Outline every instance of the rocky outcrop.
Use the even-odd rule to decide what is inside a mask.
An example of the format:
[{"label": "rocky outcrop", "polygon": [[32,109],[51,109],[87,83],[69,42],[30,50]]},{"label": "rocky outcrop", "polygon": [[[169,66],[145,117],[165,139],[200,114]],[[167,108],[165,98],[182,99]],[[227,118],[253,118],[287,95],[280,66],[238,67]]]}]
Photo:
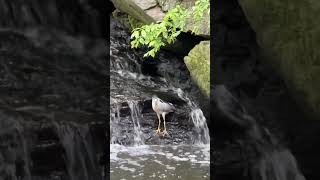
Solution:
[{"label": "rocky outcrop", "polygon": [[126,13],[131,16],[147,24],[157,21],[161,21],[165,14],[157,4],[157,0],[142,0],[144,1],[136,0],[112,0],[113,3],[115,7],[121,11]]},{"label": "rocky outcrop", "polygon": [[259,45],[261,46],[265,56],[265,60],[280,72],[285,81],[287,86],[297,101],[306,112],[313,115],[316,119],[320,119],[320,83],[320,51],[318,50],[319,44],[320,30],[318,24],[317,18],[320,7],[319,2],[282,1],[254,0],[255,1],[239,0],[240,3],[252,27],[256,32]]},{"label": "rocky outcrop", "polygon": [[202,41],[202,42],[194,47],[184,59],[184,61],[194,80],[200,88],[204,94],[208,97],[210,96],[210,41]]},{"label": "rocky outcrop", "polygon": [[[167,11],[175,7],[179,2],[184,7],[188,9],[189,7],[190,9],[194,6],[195,0],[185,0],[181,1],[173,0],[145,0],[141,1],[137,0],[112,0],[116,8],[121,11],[146,24],[153,22],[161,21],[165,15]],[[194,19],[192,15],[187,20],[186,25],[185,32],[191,32],[195,27],[199,27],[195,34],[206,38],[210,38],[210,16],[208,13],[204,13],[203,19],[199,22]]]}]

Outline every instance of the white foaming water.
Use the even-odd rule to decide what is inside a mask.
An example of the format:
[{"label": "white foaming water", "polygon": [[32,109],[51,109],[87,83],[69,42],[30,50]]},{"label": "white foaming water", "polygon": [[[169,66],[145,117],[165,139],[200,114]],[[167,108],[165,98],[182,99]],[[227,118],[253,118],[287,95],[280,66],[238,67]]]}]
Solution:
[{"label": "white foaming water", "polygon": [[[180,145],[176,146],[154,145],[149,145],[131,146],[127,146],[116,144],[110,144],[110,162],[119,162],[124,161],[127,163],[138,166],[143,166],[137,161],[145,161],[147,156],[153,156],[155,157],[160,155],[169,160],[180,161],[190,161],[194,163],[209,165],[210,157],[210,151],[209,146],[203,147],[196,146]],[[118,156],[121,154],[127,154],[128,156],[137,158],[139,160],[129,162],[127,158],[123,159]],[[152,160],[160,165],[166,165],[158,159]],[[180,153],[184,151],[186,153]]]},{"label": "white foaming water", "polygon": [[139,105],[136,103],[138,102],[130,101],[128,103],[131,113],[131,118],[133,122],[134,128],[134,144],[135,146],[144,145],[143,132],[141,131],[140,122],[139,124],[140,114],[141,116]]},{"label": "white foaming water", "polygon": [[190,114],[191,116],[192,121],[195,126],[195,129],[196,133],[194,137],[193,136],[194,144],[200,144],[198,145],[205,144],[209,144],[210,142],[209,130],[206,122],[206,118],[205,118],[201,109],[193,109]]},{"label": "white foaming water", "polygon": [[114,72],[118,73],[121,77],[125,77],[129,79],[133,79],[144,80],[150,80],[151,78],[150,76],[146,76],[142,74],[138,73],[131,72],[126,70],[118,70]]},{"label": "white foaming water", "polygon": [[[176,146],[156,145],[125,146],[117,144],[110,144],[110,159],[111,167],[110,165],[111,179],[119,179],[123,178],[127,179],[131,177],[137,177],[144,178],[149,177],[155,179],[161,179],[164,174],[168,177],[163,179],[166,179],[172,180],[180,177],[186,180],[197,179],[209,179],[209,169],[210,157],[209,146],[205,148],[199,146],[181,145]],[[187,172],[184,170],[188,168]]]},{"label": "white foaming water", "polygon": [[195,134],[192,138],[195,145],[209,145],[210,143],[210,138],[209,131],[206,120],[205,116],[204,116],[202,111],[196,104],[192,102],[180,88],[175,89],[175,90],[180,98],[186,100],[188,104],[191,108],[191,111],[190,116],[195,128]]}]

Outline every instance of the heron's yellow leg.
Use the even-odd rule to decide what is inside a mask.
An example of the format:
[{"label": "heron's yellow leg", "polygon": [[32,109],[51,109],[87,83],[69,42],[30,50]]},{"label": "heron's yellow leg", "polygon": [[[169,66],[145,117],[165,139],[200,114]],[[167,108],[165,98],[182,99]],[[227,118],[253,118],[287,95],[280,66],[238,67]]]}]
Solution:
[{"label": "heron's yellow leg", "polygon": [[164,135],[162,136],[169,135],[167,131],[166,132],[165,118],[165,113],[162,113],[162,115],[164,122],[164,129],[162,133]]},{"label": "heron's yellow leg", "polygon": [[160,127],[161,119],[159,114],[157,112],[158,122],[158,129],[156,131],[157,134],[160,133]]}]

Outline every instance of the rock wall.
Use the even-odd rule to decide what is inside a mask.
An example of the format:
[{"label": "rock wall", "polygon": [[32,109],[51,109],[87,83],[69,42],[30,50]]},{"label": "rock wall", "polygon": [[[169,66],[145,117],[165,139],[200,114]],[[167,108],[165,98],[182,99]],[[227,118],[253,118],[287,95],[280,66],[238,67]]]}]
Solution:
[{"label": "rock wall", "polygon": [[251,1],[245,0],[239,0],[240,3],[252,27],[257,34],[257,40],[262,49],[265,56],[265,60],[280,72],[285,81],[287,86],[297,101],[305,111],[316,119],[320,119],[320,71],[320,53],[318,49],[320,45],[319,37],[320,31],[317,18],[320,8],[320,3],[313,1],[281,1],[255,0]]},{"label": "rock wall", "polygon": [[106,115],[105,107],[107,102],[105,85],[107,74],[105,67],[106,52],[105,41],[101,39],[105,30],[104,4],[102,1],[57,1],[53,0],[45,1],[38,1],[0,0],[0,120],[0,179],[36,179],[40,180],[59,179],[106,179],[108,133],[106,123]]}]

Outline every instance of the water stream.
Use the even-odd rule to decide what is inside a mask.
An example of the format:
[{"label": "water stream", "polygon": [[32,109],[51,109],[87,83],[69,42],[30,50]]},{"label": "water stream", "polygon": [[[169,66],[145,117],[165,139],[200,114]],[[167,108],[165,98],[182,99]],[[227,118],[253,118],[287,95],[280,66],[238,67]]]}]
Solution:
[{"label": "water stream", "polygon": [[[142,57],[141,52],[131,49],[129,45],[126,32],[119,30],[119,25],[111,26],[111,31],[117,31],[111,38],[110,46],[111,64],[110,82],[111,86],[110,130],[111,134],[110,145],[110,169],[111,179],[117,180],[142,179],[182,179],[186,180],[197,179],[209,179],[210,175],[209,171],[210,153],[210,140],[208,126],[203,112],[196,102],[192,101],[187,92],[182,89],[165,77],[147,75],[142,73],[141,68]],[[158,121],[156,114],[151,107],[151,97],[155,95],[161,96],[166,101],[172,102],[177,107],[177,111],[166,116],[166,125],[169,136],[163,136],[155,134]],[[163,131],[163,124],[161,128]]]},{"label": "water stream", "polygon": [[[268,128],[258,123],[258,121],[252,116],[247,111],[225,86],[221,85],[217,85],[214,89],[214,93],[213,102],[216,102],[217,108],[222,112],[216,112],[216,114],[220,113],[224,114],[225,118],[224,121],[228,121],[240,129],[233,129],[232,135],[236,142],[237,143],[232,145],[235,147],[233,150],[229,149],[220,150],[223,154],[219,156],[222,158],[232,158],[237,155],[237,151],[234,149],[241,149],[241,155],[244,159],[243,161],[247,164],[244,169],[246,169],[237,179],[268,180],[305,180],[305,178],[301,172],[295,158],[288,148],[281,143],[279,141],[276,136],[271,133]],[[230,172],[234,165],[228,165],[228,167]],[[218,179],[225,179],[222,175]],[[224,144],[231,143],[225,140]],[[238,159],[233,161],[235,162],[239,161]],[[232,178],[226,178],[227,179],[234,179]]]}]

